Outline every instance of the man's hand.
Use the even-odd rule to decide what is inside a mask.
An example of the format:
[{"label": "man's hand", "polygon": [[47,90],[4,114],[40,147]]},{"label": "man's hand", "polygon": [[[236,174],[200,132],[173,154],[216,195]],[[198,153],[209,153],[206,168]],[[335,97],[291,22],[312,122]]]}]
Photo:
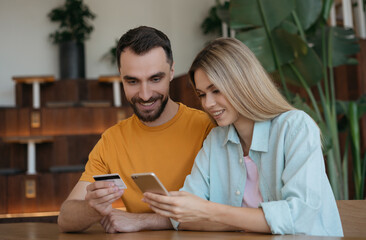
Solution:
[{"label": "man's hand", "polygon": [[143,229],[141,218],[142,216],[141,214],[131,213],[126,212],[121,210],[113,209],[109,214],[109,215],[103,217],[100,223],[103,227],[107,233],[128,232],[135,232],[139,231]]},{"label": "man's hand", "polygon": [[172,229],[171,223],[169,219],[154,213],[132,213],[126,212],[121,210],[113,209],[111,213],[107,216],[103,217],[100,222],[103,227],[107,233],[128,232],[135,232],[145,230],[163,230]]},{"label": "man's hand", "polygon": [[97,181],[88,185],[86,189],[87,191],[85,198],[85,199],[91,207],[97,211],[100,215],[105,216],[111,213],[113,209],[112,207],[112,203],[118,199],[123,195],[124,191],[123,189],[119,189],[114,183],[110,182],[101,181]]}]

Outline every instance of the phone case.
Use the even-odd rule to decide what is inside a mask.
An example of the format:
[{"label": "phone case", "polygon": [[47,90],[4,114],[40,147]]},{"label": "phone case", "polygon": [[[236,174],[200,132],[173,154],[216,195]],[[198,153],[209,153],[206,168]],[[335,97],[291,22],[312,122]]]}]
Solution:
[{"label": "phone case", "polygon": [[150,192],[163,195],[169,195],[168,191],[167,191],[163,185],[154,173],[139,173],[135,174],[132,174],[131,177],[143,193],[146,192]]}]

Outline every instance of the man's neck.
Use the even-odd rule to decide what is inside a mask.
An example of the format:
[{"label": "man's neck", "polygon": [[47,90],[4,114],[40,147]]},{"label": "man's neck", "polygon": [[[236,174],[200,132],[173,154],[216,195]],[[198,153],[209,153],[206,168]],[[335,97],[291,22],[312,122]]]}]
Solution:
[{"label": "man's neck", "polygon": [[164,110],[160,116],[159,118],[154,121],[150,122],[144,122],[142,121],[143,124],[149,127],[154,127],[159,126],[171,120],[177,113],[179,108],[179,104],[175,102],[171,99],[169,98]]}]

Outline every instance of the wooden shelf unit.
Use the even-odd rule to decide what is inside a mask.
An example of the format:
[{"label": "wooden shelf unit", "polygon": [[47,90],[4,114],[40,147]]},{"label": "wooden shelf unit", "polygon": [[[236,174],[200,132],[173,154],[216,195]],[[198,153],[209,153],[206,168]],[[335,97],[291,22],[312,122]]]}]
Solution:
[{"label": "wooden shelf unit", "polygon": [[[94,79],[64,80],[48,81],[40,84],[40,109],[34,109],[32,105],[32,85],[20,80],[33,77],[18,77],[15,85],[16,97],[16,108],[0,108],[0,159],[0,169],[15,169],[21,173],[6,175],[0,175],[0,217],[9,214],[16,214],[59,211],[60,206],[81,176],[82,171],[68,171],[75,166],[75,170],[86,163],[89,153],[97,142],[104,131],[124,118],[130,117],[133,113],[124,95],[122,85],[120,83],[122,107],[114,107],[113,100],[113,85],[108,81]],[[170,94],[173,100],[181,102],[191,107],[200,108],[200,105],[186,75],[175,78],[171,83]],[[52,137],[52,141],[36,145],[36,175],[26,175],[27,163],[27,146],[17,140],[22,139],[33,138],[36,137]],[[35,192],[27,197],[27,191],[29,187],[34,187]],[[123,207],[122,201],[118,201],[113,207]],[[34,125],[32,121],[39,121]]]}]

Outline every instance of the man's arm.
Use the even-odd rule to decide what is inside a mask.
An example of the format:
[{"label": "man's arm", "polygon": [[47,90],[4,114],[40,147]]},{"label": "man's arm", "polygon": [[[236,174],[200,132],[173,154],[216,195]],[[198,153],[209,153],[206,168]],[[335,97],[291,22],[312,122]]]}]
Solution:
[{"label": "man's arm", "polygon": [[121,210],[113,209],[111,213],[107,216],[103,217],[101,223],[106,232],[110,233],[125,232],[134,232],[144,230],[162,230],[173,229],[169,218],[164,217],[154,213],[132,213],[126,212]]},{"label": "man's arm", "polygon": [[[169,219],[153,213],[130,213],[112,208],[111,203],[121,197],[122,193],[118,192],[113,192],[114,188],[109,186],[110,183],[100,182],[91,183],[83,181],[79,181],[75,186],[66,201],[62,204],[58,220],[59,229],[63,232],[77,232],[86,230],[95,223],[100,221],[106,232],[112,233],[121,232],[132,232],[144,230],[154,230],[173,229]],[[109,201],[100,201],[104,198]]]},{"label": "man's arm", "polygon": [[83,181],[79,181],[61,207],[58,219],[58,223],[60,231],[65,232],[74,232],[83,231],[90,227],[93,224],[101,220],[103,216],[108,215],[113,209],[111,204],[122,196],[123,192],[117,189],[114,185],[109,182],[99,182],[91,183]]}]

